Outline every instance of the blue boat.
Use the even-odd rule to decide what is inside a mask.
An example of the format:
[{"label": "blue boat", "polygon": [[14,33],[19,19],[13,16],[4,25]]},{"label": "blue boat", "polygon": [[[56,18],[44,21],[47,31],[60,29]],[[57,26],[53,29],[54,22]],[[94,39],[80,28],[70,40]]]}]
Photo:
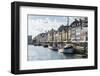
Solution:
[{"label": "blue boat", "polygon": [[62,53],[68,53],[73,54],[74,53],[74,49],[72,44],[67,44],[64,48],[64,52]]}]

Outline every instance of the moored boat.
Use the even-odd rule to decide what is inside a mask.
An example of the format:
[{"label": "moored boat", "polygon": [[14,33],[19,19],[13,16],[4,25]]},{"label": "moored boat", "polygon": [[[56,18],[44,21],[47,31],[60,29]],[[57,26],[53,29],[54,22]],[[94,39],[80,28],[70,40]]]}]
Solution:
[{"label": "moored boat", "polygon": [[77,46],[73,48],[75,48],[75,53],[82,54],[84,54],[85,49],[83,49],[85,48],[81,46]]},{"label": "moored boat", "polygon": [[56,47],[51,47],[50,49],[54,51],[58,51],[58,48]]},{"label": "moored boat", "polygon": [[62,53],[68,53],[73,54],[74,53],[74,49],[72,44],[66,44],[66,46],[64,46],[64,52]]},{"label": "moored boat", "polygon": [[39,46],[41,46],[40,42],[38,45]]},{"label": "moored boat", "polygon": [[63,53],[64,51],[63,47],[62,49],[61,47],[58,51],[58,52]]},{"label": "moored boat", "polygon": [[68,49],[64,49],[64,53],[73,54],[74,52],[74,48],[66,48]]},{"label": "moored boat", "polygon": [[49,49],[53,48],[51,47],[53,46],[48,46]]},{"label": "moored boat", "polygon": [[48,45],[43,45],[44,47],[48,47]]},{"label": "moored boat", "polygon": [[66,49],[73,48],[73,44],[66,44],[64,47],[64,49]]}]

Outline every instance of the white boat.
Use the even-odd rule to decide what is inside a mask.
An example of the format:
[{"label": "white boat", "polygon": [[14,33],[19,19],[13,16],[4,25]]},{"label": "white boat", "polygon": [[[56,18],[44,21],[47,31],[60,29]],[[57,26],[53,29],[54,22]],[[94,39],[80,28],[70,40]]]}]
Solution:
[{"label": "white boat", "polygon": [[56,47],[52,47],[51,50],[56,51],[58,51],[58,48]]},{"label": "white boat", "polygon": [[48,47],[48,48],[54,51],[58,51],[58,48],[57,47],[49,46]]},{"label": "white boat", "polygon": [[61,48],[57,50],[59,51],[57,52],[63,53],[65,51],[63,50],[65,49]]},{"label": "white boat", "polygon": [[52,49],[52,46],[48,46],[49,49]]},{"label": "white boat", "polygon": [[63,47],[66,49],[68,48],[72,48],[73,46],[73,44],[67,44]]}]

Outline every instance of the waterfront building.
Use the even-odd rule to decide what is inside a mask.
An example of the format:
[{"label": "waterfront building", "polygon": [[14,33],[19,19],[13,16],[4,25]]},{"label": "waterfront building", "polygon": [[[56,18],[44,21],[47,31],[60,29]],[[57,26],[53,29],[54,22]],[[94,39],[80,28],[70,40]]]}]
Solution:
[{"label": "waterfront building", "polygon": [[58,30],[61,43],[62,42],[68,42],[68,37],[69,39],[68,35],[69,37],[68,31],[69,33],[69,26],[65,26],[63,25],[59,27]]},{"label": "waterfront building", "polygon": [[32,44],[32,36],[30,34],[28,37],[28,44]]},{"label": "waterfront building", "polygon": [[77,42],[75,41],[80,42],[86,42],[88,38],[87,34],[88,36],[88,31],[87,24],[88,26],[87,22],[88,24],[87,18],[83,18],[85,19],[78,19],[80,20],[74,19],[76,20],[72,22],[70,26],[71,28],[71,42]]},{"label": "waterfront building", "polygon": [[69,26],[68,30],[67,34],[68,32],[67,36],[68,34],[67,39],[68,37],[67,42],[71,42],[71,27]]},{"label": "waterfront building", "polygon": [[47,42],[48,40],[48,33],[41,33],[40,36],[40,40],[39,38],[40,42]]},{"label": "waterfront building", "polygon": [[55,42],[59,43],[62,42],[66,42],[64,43],[71,42],[87,42],[88,38],[88,22],[87,17],[77,20],[76,18],[70,25],[66,25],[65,27],[65,25],[61,25],[57,30],[52,29],[50,30],[47,31],[49,32],[41,33],[35,37],[34,36],[34,41],[36,41],[36,43],[40,43],[41,41],[41,43],[46,42],[50,43]]},{"label": "waterfront building", "polygon": [[48,33],[41,33],[35,37],[36,42],[39,43],[47,42],[48,40]]},{"label": "waterfront building", "polygon": [[56,31],[54,29],[50,29],[52,30],[48,31],[48,42],[54,42],[55,40],[56,35]]}]

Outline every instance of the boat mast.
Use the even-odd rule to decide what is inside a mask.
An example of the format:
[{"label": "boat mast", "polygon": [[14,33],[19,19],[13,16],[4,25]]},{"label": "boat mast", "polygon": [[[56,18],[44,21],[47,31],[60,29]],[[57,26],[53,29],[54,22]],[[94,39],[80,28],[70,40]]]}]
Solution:
[{"label": "boat mast", "polygon": [[[67,26],[69,26],[69,15],[67,18]],[[69,29],[68,27],[67,29],[67,43],[68,41],[68,35],[69,31],[68,33]]]},{"label": "boat mast", "polygon": [[69,15],[67,18],[67,26],[69,26]]}]

